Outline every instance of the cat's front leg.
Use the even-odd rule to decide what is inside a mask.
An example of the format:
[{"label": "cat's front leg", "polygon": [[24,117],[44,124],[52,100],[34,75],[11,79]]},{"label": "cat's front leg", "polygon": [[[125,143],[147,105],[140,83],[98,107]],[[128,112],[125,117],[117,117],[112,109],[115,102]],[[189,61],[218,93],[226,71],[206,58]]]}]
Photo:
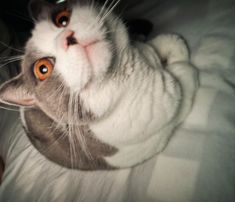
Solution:
[{"label": "cat's front leg", "polygon": [[198,72],[196,68],[190,63],[190,57],[189,50],[187,46],[186,42],[183,38],[178,35],[172,34],[163,34],[158,36],[149,42],[155,50],[159,55],[160,59],[163,63],[164,68],[179,82],[181,88],[182,94],[182,99],[180,104],[181,106],[179,112],[177,116],[177,123],[181,123],[185,118],[191,109],[196,92],[199,85],[198,76]]},{"label": "cat's front leg", "polygon": [[196,68],[193,65],[186,61],[182,61],[184,62],[178,62],[168,65],[166,68],[172,75],[174,77],[179,81],[181,87],[182,93],[181,108],[177,117],[178,119],[178,123],[180,123],[183,121],[190,111],[192,106],[195,95],[199,86],[198,72]]}]

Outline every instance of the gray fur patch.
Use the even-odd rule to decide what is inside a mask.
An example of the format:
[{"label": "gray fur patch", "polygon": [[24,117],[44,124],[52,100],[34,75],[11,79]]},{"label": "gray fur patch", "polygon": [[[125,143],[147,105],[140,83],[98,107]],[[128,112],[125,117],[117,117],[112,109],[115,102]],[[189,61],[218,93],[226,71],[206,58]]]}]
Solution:
[{"label": "gray fur patch", "polygon": [[78,142],[75,144],[73,150],[71,147],[69,138],[67,134],[69,132],[65,124],[63,127],[58,127],[54,121],[38,108],[34,108],[30,109],[26,109],[23,113],[24,113],[25,121],[26,126],[24,126],[28,136],[33,145],[37,148],[38,151],[44,155],[50,160],[65,167],[69,168],[87,170],[93,170],[116,169],[113,166],[108,164],[104,159],[104,157],[114,155],[118,151],[116,148],[106,144],[102,142],[95,138],[92,132],[87,125],[77,126],[81,132],[86,143],[87,151],[84,151],[81,146]]}]

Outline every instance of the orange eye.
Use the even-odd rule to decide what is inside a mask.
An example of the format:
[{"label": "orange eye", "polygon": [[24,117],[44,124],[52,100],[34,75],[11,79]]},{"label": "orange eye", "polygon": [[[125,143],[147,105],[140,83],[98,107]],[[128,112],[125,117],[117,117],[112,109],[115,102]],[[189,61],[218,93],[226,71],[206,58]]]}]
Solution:
[{"label": "orange eye", "polygon": [[43,81],[48,78],[51,74],[53,70],[54,66],[54,65],[51,61],[50,59],[44,58],[43,59],[39,59],[34,65],[34,73],[36,77],[37,78],[41,81]]},{"label": "orange eye", "polygon": [[54,21],[56,26],[60,28],[62,27],[66,27],[68,24],[70,20],[70,17],[71,13],[67,10],[65,10],[60,12],[55,16]]}]

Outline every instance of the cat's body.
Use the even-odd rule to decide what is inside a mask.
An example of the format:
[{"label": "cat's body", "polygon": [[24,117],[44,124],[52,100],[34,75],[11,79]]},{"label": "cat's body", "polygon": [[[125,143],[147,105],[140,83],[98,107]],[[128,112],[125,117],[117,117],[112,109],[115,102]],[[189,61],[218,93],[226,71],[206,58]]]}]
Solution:
[{"label": "cat's body", "polygon": [[[197,71],[189,62],[189,53],[184,41],[175,35],[162,35],[146,43],[130,43],[126,30],[121,21],[111,14],[108,18],[99,19],[99,12],[96,8],[92,9],[86,5],[76,4],[73,8],[68,25],[59,28],[47,19],[48,15],[40,9],[40,18],[26,47],[26,53],[22,65],[22,73],[16,78],[10,81],[0,88],[1,101],[25,106],[29,106],[34,108],[23,108],[21,112],[23,122],[29,137],[38,150],[51,160],[67,167],[86,169],[108,169],[132,166],[142,162],[163,150],[176,127],[182,122],[190,111],[197,86]],[[44,81],[37,78],[35,67],[36,62],[44,62],[45,57],[47,63],[42,63],[44,68],[46,64],[53,65],[53,71]],[[48,8],[43,10],[48,12]]]}]

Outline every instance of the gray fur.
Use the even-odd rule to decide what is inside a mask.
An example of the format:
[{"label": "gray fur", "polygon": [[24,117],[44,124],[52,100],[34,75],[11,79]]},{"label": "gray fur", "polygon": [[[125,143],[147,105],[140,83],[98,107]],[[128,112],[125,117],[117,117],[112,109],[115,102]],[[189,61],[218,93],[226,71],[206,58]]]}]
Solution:
[{"label": "gray fur", "polygon": [[[75,149],[71,152],[69,138],[67,134],[68,130],[66,124],[62,126],[57,127],[57,124],[38,108],[34,108],[32,109],[27,109],[23,111],[25,122],[25,129],[30,140],[35,147],[44,155],[49,159],[59,164],[69,168],[78,169],[88,170],[107,169],[114,169],[114,167],[108,164],[103,158],[105,156],[110,156],[116,153],[117,149],[101,142],[98,139],[97,140],[89,129],[87,125],[83,125],[79,126],[80,130],[80,134],[73,134],[76,141],[78,141],[75,136],[79,135],[83,136],[87,145],[88,151],[86,152],[82,149],[79,143],[75,144]],[[76,155],[73,153],[76,152]]]}]

